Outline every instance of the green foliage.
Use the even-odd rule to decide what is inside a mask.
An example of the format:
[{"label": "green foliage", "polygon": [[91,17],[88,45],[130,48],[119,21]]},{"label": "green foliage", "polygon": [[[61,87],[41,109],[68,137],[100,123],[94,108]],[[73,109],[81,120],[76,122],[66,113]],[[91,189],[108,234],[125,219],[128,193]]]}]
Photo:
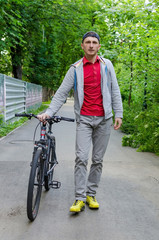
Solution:
[{"label": "green foliage", "polygon": [[141,110],[140,106],[136,105],[135,106],[133,105],[129,106],[125,100],[123,103],[124,112],[123,117],[123,122],[121,128],[122,131],[127,134],[133,134],[137,126],[136,127],[136,122],[134,121],[135,117],[139,114]]},{"label": "green foliage", "polygon": [[[105,8],[103,8],[107,14],[107,19],[106,17],[109,37],[109,47],[107,42],[104,43],[104,50],[108,45],[109,51],[103,51],[103,55],[109,58],[113,61],[121,91],[122,97],[124,104],[124,115],[122,129],[127,135],[123,137],[123,146],[129,146],[138,148],[138,151],[149,151],[159,154],[159,141],[158,137],[159,125],[159,80],[158,82],[159,74],[159,56],[158,45],[159,41],[158,12],[158,6],[156,1],[152,1],[148,3],[141,1],[114,1],[109,1],[109,5],[103,1]],[[115,58],[114,51],[117,53]],[[111,53],[112,59],[110,56]]]},{"label": "green foliage", "polygon": [[3,115],[0,114],[0,127],[3,123],[3,119],[4,119]]},{"label": "green foliage", "polygon": [[[3,1],[1,0],[2,4],[2,26],[0,30],[0,37],[1,63],[0,70],[8,73],[12,66],[12,74],[16,77],[21,77],[21,71],[23,71],[23,80],[31,81],[56,90],[58,87],[70,64],[71,64],[81,57],[82,53],[80,46],[82,35],[91,28],[96,18],[95,10],[98,10],[98,5],[95,0],[93,5],[88,0],[84,1],[79,0],[75,1],[67,1],[63,0],[59,1],[53,0],[45,1],[38,0],[28,1],[21,0]],[[6,58],[7,60],[7,66],[6,63]]]},{"label": "green foliage", "polygon": [[[0,138],[4,136],[5,136],[16,128],[20,126],[27,121],[28,121],[28,119],[24,117],[20,118],[18,121],[5,123],[3,120],[3,116],[1,114],[0,116]],[[32,113],[37,114],[41,112],[47,108],[47,106],[43,104],[40,108],[35,110],[33,108],[31,111]]]},{"label": "green foliage", "polygon": [[158,134],[159,98],[159,29],[158,22],[159,10],[157,1],[133,0],[107,0],[93,1],[83,0],[31,0],[26,1],[22,0],[0,0],[1,7],[0,12],[0,72],[9,75],[22,71],[22,76],[23,80],[33,82],[52,89],[55,92],[59,86],[66,72],[71,64],[83,56],[80,44],[83,34],[88,31],[93,30],[98,32],[101,38],[101,47],[99,54],[106,58],[110,59],[114,64],[124,104],[124,115],[122,131],[127,134],[123,139],[123,145],[136,147],[141,151],[152,151],[158,154]]},{"label": "green foliage", "polygon": [[16,128],[22,125],[26,120],[27,119],[22,119],[13,123],[11,123],[5,124],[7,123],[0,124],[0,137],[1,137],[5,136]]},{"label": "green foliage", "polygon": [[129,130],[129,134],[124,136],[122,142],[123,146],[129,146],[133,147],[138,148],[138,151],[144,151],[153,152],[159,155],[159,105],[155,104],[148,110],[143,111],[139,112],[139,114],[134,117],[134,113],[130,112],[128,117],[134,118],[129,121],[132,123],[131,127],[126,125],[128,121],[129,120],[126,120],[126,124],[123,125],[123,129],[128,133]]}]

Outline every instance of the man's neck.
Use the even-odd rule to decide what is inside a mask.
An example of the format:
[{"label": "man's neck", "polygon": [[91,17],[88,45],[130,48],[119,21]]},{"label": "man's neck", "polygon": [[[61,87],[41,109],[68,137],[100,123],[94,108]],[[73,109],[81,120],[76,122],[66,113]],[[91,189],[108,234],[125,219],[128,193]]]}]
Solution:
[{"label": "man's neck", "polygon": [[96,61],[97,55],[97,54],[94,56],[85,55],[86,58],[89,62],[94,63]]}]

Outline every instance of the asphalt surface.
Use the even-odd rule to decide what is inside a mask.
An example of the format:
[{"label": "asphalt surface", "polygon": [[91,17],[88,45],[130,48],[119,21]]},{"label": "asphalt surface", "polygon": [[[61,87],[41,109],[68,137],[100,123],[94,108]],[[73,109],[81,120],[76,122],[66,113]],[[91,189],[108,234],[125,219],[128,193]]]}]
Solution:
[{"label": "asphalt surface", "polygon": [[[136,150],[128,147],[122,147],[121,144],[123,134],[119,131],[114,131],[113,129],[105,158],[102,177],[98,191],[97,199],[100,204],[100,209],[95,211],[90,210],[87,205],[85,210],[77,215],[69,213],[69,209],[74,201],[74,179],[73,172],[74,168],[75,128],[75,123],[62,122],[54,126],[54,133],[56,137],[57,147],[57,154],[59,163],[55,170],[55,179],[61,181],[62,185],[60,189],[52,189],[48,192],[43,191],[41,201],[39,212],[36,220],[32,223],[27,219],[26,208],[27,189],[33,146],[33,133],[38,121],[34,119],[17,129],[6,137],[0,140],[0,222],[0,240],[43,240],[47,239],[56,240],[151,240],[159,240],[159,157],[153,154],[136,152]],[[60,111],[59,115],[70,117],[74,117],[72,102],[67,102]]]}]

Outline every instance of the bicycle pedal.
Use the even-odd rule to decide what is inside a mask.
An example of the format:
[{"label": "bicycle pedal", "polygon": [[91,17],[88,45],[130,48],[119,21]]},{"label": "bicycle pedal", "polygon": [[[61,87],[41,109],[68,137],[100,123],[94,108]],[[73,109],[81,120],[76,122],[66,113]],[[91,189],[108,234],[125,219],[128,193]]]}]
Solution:
[{"label": "bicycle pedal", "polygon": [[51,188],[57,189],[61,187],[61,182],[57,181],[52,181],[50,184]]}]

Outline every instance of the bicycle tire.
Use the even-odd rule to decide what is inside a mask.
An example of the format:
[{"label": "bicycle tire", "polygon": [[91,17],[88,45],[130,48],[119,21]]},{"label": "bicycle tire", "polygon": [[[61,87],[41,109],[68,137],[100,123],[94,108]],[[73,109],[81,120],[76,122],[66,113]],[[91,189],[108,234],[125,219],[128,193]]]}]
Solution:
[{"label": "bicycle tire", "polygon": [[[53,166],[53,165],[57,163],[55,149],[55,138],[53,138],[52,141],[50,149],[49,157],[47,162],[45,163],[46,165],[45,170],[46,168],[47,173]],[[53,180],[54,168],[53,169],[50,173],[49,175],[45,174],[44,181],[44,186],[46,191],[49,191],[51,186],[51,184]]]},{"label": "bicycle tire", "polygon": [[28,187],[27,202],[27,215],[30,221],[34,221],[38,213],[40,202],[41,194],[42,190],[42,186],[44,177],[44,162],[42,158],[42,149],[37,149],[34,155],[31,168],[30,174]]}]

